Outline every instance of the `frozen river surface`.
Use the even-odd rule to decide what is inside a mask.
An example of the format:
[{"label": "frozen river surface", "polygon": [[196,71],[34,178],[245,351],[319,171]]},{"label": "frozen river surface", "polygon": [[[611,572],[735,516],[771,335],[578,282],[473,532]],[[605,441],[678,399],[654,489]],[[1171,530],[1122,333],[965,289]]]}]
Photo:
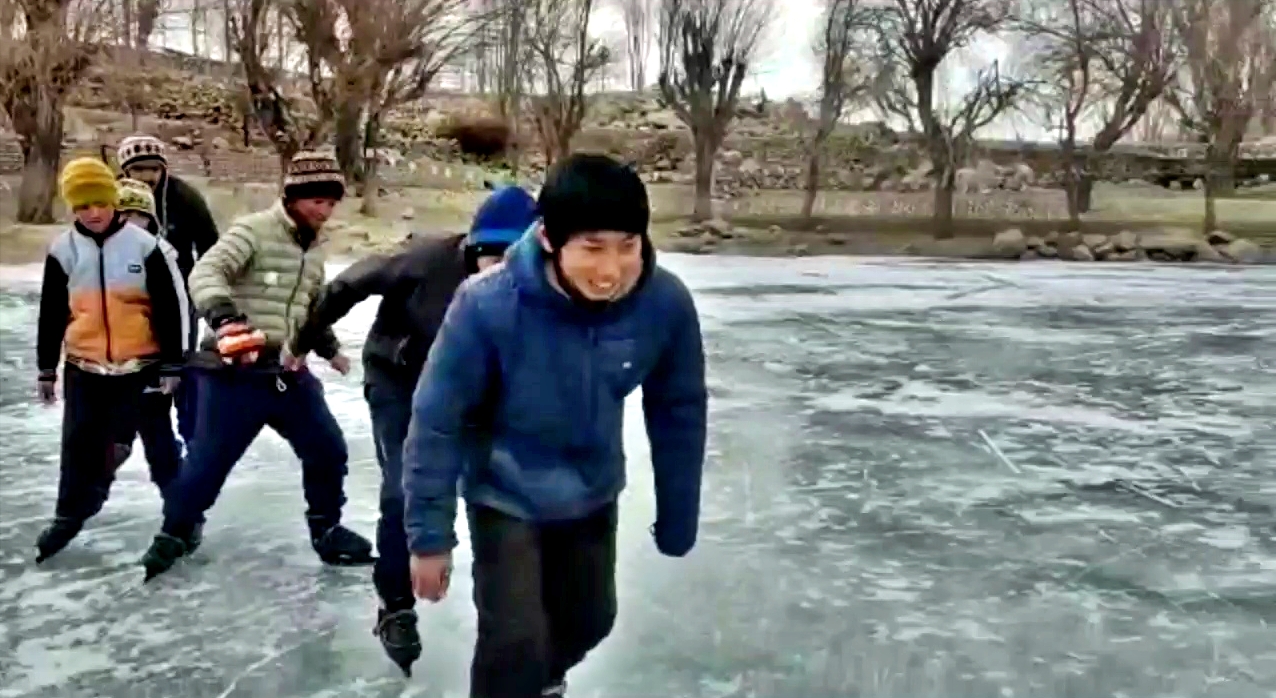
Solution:
[{"label": "frozen river surface", "polygon": [[[699,259],[666,257],[697,291],[711,363],[712,433],[700,546],[684,561],[659,558],[646,530],[654,508],[640,413],[633,408],[626,427],[633,474],[623,505],[620,566],[621,615],[615,633],[572,677],[572,698],[869,698],[1272,698],[1276,682],[1276,269],[940,264],[900,261]],[[299,471],[290,449],[271,433],[257,440],[212,513],[205,545],[190,563],[144,588],[136,561],[158,526],[159,502],[137,457],[125,468],[106,509],[71,548],[40,570],[32,564],[32,541],[52,508],[60,413],[32,404],[35,292],[27,272],[8,271],[0,311],[0,698],[373,698],[464,695],[474,623],[465,550],[450,599],[423,612],[426,653],[412,680],[403,680],[370,634],[375,607],[367,570],[323,570],[305,541]],[[349,523],[372,533],[378,476],[359,379],[320,371],[351,445]],[[375,306],[366,303],[337,328],[353,357]]]}]

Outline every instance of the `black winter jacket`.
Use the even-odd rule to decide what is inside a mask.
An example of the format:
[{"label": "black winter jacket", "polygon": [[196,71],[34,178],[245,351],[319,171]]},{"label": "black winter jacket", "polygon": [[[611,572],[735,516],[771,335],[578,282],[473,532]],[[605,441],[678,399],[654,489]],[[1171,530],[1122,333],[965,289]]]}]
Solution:
[{"label": "black winter jacket", "polygon": [[218,230],[205,200],[198,190],[171,173],[166,172],[155,190],[156,212],[161,234],[178,252],[177,262],[184,279],[188,278],[197,258],[203,255],[218,240]]},{"label": "black winter jacket", "polygon": [[329,282],[320,292],[311,308],[306,325],[299,334],[299,351],[302,355],[316,347],[324,331],[347,314],[354,306],[375,294],[383,297],[365,343],[362,355],[367,383],[387,382],[415,384],[452,297],[467,275],[461,246],[465,235],[452,235],[447,237],[413,240],[402,252],[389,256],[380,255],[366,258],[352,265]]}]

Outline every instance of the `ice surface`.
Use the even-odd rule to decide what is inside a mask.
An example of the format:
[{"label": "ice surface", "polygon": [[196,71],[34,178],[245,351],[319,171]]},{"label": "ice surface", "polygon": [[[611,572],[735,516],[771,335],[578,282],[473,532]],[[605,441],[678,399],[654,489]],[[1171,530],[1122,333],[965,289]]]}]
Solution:
[{"label": "ice surface", "polygon": [[[700,546],[684,561],[659,558],[646,531],[654,507],[639,410],[631,410],[627,431],[633,474],[622,508],[619,623],[614,634],[572,677],[572,698],[739,697],[1058,698],[1269,698],[1276,695],[1276,458],[1276,269],[965,264],[822,258],[784,261],[664,256],[697,292],[711,361],[712,439]],[[422,612],[427,651],[414,679],[403,681],[370,634],[375,605],[366,570],[324,570],[305,541],[299,471],[289,448],[271,433],[261,437],[235,473],[211,517],[206,543],[192,562],[143,589],[136,561],[158,525],[159,502],[137,457],[125,468],[106,509],[72,547],[40,570],[31,563],[31,543],[53,504],[59,413],[32,404],[36,270],[9,268],[0,279],[0,698],[340,698],[463,695],[474,626],[466,559],[460,559],[452,598]],[[360,531],[373,531],[378,476],[358,377],[320,371],[351,445],[348,520]],[[374,307],[360,306],[337,330],[354,357]]]}]

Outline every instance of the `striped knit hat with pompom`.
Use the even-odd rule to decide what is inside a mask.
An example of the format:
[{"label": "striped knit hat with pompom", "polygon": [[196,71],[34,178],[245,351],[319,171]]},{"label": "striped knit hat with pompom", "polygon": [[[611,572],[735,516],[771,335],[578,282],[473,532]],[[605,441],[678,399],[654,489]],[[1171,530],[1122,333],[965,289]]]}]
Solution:
[{"label": "striped knit hat with pompom", "polygon": [[339,200],[343,198],[345,193],[345,181],[336,157],[325,153],[304,151],[295,155],[289,164],[284,180],[284,198],[288,200],[321,198]]}]

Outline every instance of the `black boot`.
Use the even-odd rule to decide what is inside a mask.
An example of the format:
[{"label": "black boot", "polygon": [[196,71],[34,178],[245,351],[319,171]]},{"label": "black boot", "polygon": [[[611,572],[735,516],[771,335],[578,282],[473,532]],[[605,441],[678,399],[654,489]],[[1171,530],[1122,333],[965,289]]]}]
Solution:
[{"label": "black boot", "polygon": [[340,566],[357,566],[373,564],[376,560],[371,542],[358,534],[339,524],[325,526],[314,520],[310,521],[312,547],[325,564]]},{"label": "black boot", "polygon": [[41,532],[36,541],[37,552],[36,563],[38,564],[50,558],[65,548],[78,534],[82,530],[83,522],[79,520],[65,517],[58,517]]},{"label": "black boot", "polygon": [[374,632],[389,657],[403,672],[406,677],[411,677],[411,665],[421,657],[422,648],[417,628],[418,615],[412,610],[389,611],[378,608],[378,617]]},{"label": "black boot", "polygon": [[141,562],[145,569],[144,582],[148,582],[157,576],[171,569],[181,558],[190,554],[202,543],[202,525],[196,525],[187,536],[177,536],[162,532],[153,539],[152,543],[142,558]]}]

